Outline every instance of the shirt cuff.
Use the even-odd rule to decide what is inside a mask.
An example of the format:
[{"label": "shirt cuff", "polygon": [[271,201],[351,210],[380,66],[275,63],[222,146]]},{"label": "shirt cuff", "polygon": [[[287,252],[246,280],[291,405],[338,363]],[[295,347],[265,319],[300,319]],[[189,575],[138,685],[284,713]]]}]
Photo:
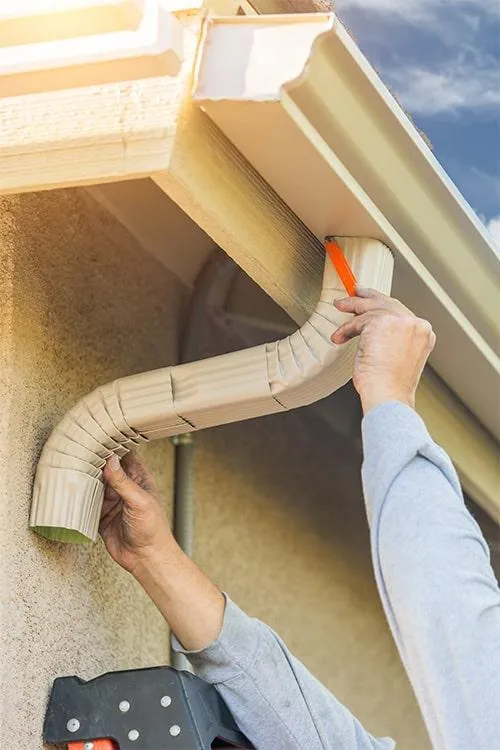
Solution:
[{"label": "shirt cuff", "polygon": [[262,625],[259,621],[246,615],[225,593],[226,604],[222,629],[218,638],[209,645],[203,649],[191,651],[184,649],[176,637],[172,635],[172,647],[175,652],[184,654],[190,662],[197,676],[212,684],[222,683],[233,678],[246,671],[255,660],[260,642],[260,629]]}]

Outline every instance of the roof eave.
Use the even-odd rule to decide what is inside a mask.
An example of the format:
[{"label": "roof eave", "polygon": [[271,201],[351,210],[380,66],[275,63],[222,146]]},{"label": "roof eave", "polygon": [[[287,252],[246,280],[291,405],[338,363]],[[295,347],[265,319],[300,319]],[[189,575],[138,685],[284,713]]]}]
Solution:
[{"label": "roof eave", "polygon": [[500,438],[500,428],[491,408],[498,392],[500,362],[494,348],[500,337],[499,321],[490,303],[497,291],[500,261],[479,220],[442,169],[419,134],[333,14],[317,14],[312,16],[209,19],[193,97],[316,236],[333,235],[372,236],[385,242],[396,255],[395,293],[420,315],[430,318],[438,334],[438,344],[432,359],[433,367],[489,430]]}]

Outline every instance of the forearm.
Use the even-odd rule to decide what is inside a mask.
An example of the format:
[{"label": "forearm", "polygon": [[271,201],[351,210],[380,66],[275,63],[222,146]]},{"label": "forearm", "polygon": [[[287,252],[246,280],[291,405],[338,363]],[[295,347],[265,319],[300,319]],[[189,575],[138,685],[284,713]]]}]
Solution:
[{"label": "forearm", "polygon": [[247,616],[230,601],[226,608],[226,600],[219,590],[183,552],[171,537],[161,549],[148,556],[134,569],[133,573],[165,618],[180,643],[175,646],[187,654],[197,674],[217,687],[242,730],[262,750],[274,750],[285,747],[291,750],[329,750],[335,748],[346,750],[390,750],[395,746],[392,741],[374,739],[341,704],[292,656],[278,636],[264,624]]},{"label": "forearm", "polygon": [[259,750],[305,750],[393,750],[394,744],[390,739],[376,739],[367,732],[354,717],[290,652],[278,636],[265,624],[247,615],[229,600],[226,608],[223,627],[219,637],[205,649],[187,654],[196,674],[217,687],[241,729]]},{"label": "forearm", "polygon": [[477,525],[465,507],[457,477],[447,456],[431,439],[418,416],[400,404],[388,403],[368,415],[363,424],[365,460],[363,470],[364,488],[371,528],[372,552],[377,583],[388,619],[423,712],[435,748],[490,748],[500,731],[497,708],[500,698],[500,651],[500,594],[490,565],[487,547]]},{"label": "forearm", "polygon": [[134,572],[135,577],[153,601],[182,645],[189,650],[203,649],[217,638],[221,630],[224,616],[225,600],[221,592],[182,550],[172,538],[171,543],[164,549],[155,553],[142,562]]}]

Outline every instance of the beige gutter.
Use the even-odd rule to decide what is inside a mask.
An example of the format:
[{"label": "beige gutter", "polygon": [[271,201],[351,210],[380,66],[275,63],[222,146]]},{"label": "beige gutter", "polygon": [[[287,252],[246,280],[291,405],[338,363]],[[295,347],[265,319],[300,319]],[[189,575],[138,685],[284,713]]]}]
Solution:
[{"label": "beige gutter", "polygon": [[[322,293],[314,313],[299,330],[282,340],[217,357],[131,376],[98,388],[69,411],[50,436],[42,452],[35,477],[30,525],[43,536],[62,541],[79,542],[96,539],[104,489],[101,472],[106,459],[113,454],[124,455],[138,443],[300,407],[325,397],[345,384],[351,378],[356,341],[340,347],[331,343],[330,337],[339,325],[350,316],[340,313],[333,305],[334,300],[345,293],[332,265],[326,261]],[[340,240],[360,284],[389,292],[392,278],[393,260],[390,251],[378,241],[354,239]]]}]

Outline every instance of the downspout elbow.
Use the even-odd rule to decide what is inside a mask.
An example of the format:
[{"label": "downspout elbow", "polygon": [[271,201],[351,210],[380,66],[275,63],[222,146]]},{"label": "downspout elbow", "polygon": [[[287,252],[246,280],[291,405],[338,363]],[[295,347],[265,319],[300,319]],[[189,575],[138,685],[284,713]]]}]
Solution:
[{"label": "downspout elbow", "polygon": [[[208,427],[239,421],[304,406],[325,397],[350,380],[357,345],[354,341],[340,347],[331,343],[331,335],[349,316],[339,312],[333,304],[335,299],[345,294],[333,266],[326,260],[321,299],[310,319],[297,331],[283,340],[195,362],[165,368],[120,379],[98,388],[72,408],[55,428],[44,446],[36,472],[30,521],[31,527],[45,537],[58,541],[83,542],[96,539],[104,493],[102,470],[107,459],[113,454],[122,456],[139,444],[158,438],[169,437]],[[389,293],[392,280],[393,259],[389,249],[377,240],[339,239],[360,285]]]}]

